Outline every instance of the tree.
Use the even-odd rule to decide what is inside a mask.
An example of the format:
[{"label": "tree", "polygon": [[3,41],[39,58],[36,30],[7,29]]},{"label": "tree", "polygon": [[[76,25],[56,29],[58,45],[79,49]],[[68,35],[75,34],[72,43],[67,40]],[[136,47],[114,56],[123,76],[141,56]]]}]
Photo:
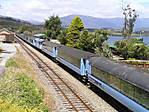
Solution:
[{"label": "tree", "polygon": [[67,43],[66,34],[67,36],[67,31],[65,29],[61,31],[60,35],[58,35],[58,38],[57,38],[61,44],[66,45]]},{"label": "tree", "polygon": [[126,39],[119,41],[118,40],[115,44],[117,50],[124,59],[134,58],[137,59],[148,59],[149,57],[149,49],[144,43],[142,39],[132,38],[128,38],[130,39]]},{"label": "tree", "polygon": [[25,33],[23,32],[28,31],[29,27],[25,25],[21,25],[19,28],[19,33]]},{"label": "tree", "polygon": [[95,36],[96,40],[95,41],[96,47],[100,47],[103,46],[103,43],[108,40],[108,32],[104,30],[96,30],[95,32]]},{"label": "tree", "polygon": [[[20,27],[19,25],[18,32],[20,33],[24,33],[28,35],[32,35],[33,31],[34,29],[35,31],[35,28],[31,26],[27,25],[21,25]],[[11,27],[11,29],[12,29],[12,28]]]},{"label": "tree", "polygon": [[94,41],[95,46],[95,50],[96,54],[102,55],[102,56],[110,58],[112,57],[112,54],[110,49],[107,43],[106,42],[108,39],[108,32],[103,30],[97,30],[95,33],[95,41],[94,39],[95,43]]},{"label": "tree", "polygon": [[104,42],[102,46],[100,47],[102,48],[97,47],[95,50],[95,53],[101,56],[108,57],[106,58],[111,58],[111,60],[113,56],[112,55],[111,49],[110,49],[108,44],[105,42]]},{"label": "tree", "polygon": [[57,37],[60,33],[62,27],[61,26],[61,22],[59,17],[57,16],[52,16],[47,20],[45,21],[45,25],[44,25],[47,31],[46,30],[46,34],[48,38],[49,39],[56,39]]},{"label": "tree", "polygon": [[78,48],[84,50],[84,51],[88,51],[94,53],[95,49],[94,37],[96,37],[94,35],[88,32],[88,30],[84,30],[81,34],[78,42]]},{"label": "tree", "polygon": [[80,32],[84,29],[84,25],[81,19],[79,18],[81,17],[76,16],[72,21],[69,27],[68,28],[67,33],[67,37],[66,37],[68,42],[67,43],[66,45],[70,47],[72,47],[77,48],[78,44],[79,36],[80,36]]},{"label": "tree", "polygon": [[127,5],[126,8],[122,7],[123,10],[124,20],[123,35],[125,39],[128,38],[130,38],[133,31],[134,25],[138,16],[136,10],[131,8],[130,5]]}]

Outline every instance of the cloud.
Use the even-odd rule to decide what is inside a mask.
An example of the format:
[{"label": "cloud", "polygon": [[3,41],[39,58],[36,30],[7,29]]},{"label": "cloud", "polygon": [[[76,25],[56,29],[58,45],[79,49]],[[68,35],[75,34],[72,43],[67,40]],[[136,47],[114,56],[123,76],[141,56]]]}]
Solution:
[{"label": "cloud", "polygon": [[[1,3],[2,7],[0,10],[0,15],[10,16],[27,20],[33,20],[42,21],[46,18],[52,15],[67,16],[65,15],[73,14],[77,14],[88,15],[98,17],[104,17],[108,18],[113,17],[122,17],[122,12],[121,8],[122,4],[121,5],[121,0],[32,0],[28,1],[24,0],[0,0],[0,5]],[[149,1],[147,0],[124,0],[128,3],[132,4],[133,7],[138,10],[139,13],[141,17],[147,17],[147,13],[149,13],[149,8],[144,5],[147,3],[149,3]]]}]

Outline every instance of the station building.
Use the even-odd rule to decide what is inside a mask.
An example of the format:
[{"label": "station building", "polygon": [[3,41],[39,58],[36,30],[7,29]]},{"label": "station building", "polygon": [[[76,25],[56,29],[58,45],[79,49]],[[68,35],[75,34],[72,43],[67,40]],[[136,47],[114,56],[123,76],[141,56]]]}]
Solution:
[{"label": "station building", "polygon": [[14,33],[10,31],[5,28],[1,29],[0,30],[0,42],[7,42],[11,43],[15,41],[15,33]]}]

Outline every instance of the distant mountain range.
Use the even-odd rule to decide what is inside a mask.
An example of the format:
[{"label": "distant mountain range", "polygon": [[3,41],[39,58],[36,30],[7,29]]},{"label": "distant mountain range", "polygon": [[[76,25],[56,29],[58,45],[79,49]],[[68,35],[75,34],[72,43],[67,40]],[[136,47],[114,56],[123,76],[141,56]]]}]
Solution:
[{"label": "distant mountain range", "polygon": [[[86,28],[92,28],[97,29],[104,28],[117,29],[121,29],[123,26],[124,21],[123,18],[99,18],[88,16],[78,15],[82,20],[83,21]],[[149,18],[138,18],[135,24],[135,30],[149,30]],[[70,24],[72,20],[76,15],[68,15],[70,16],[61,17],[62,25],[66,27],[70,25],[68,24]]]},{"label": "distant mountain range", "polygon": [[[121,29],[123,26],[123,22],[124,24],[123,18],[98,18],[90,16],[78,15],[82,20],[84,24],[85,27],[91,29],[98,29],[102,28],[113,29]],[[28,25],[42,25],[45,23],[34,21],[35,20],[25,21],[23,20],[10,17],[0,16],[0,29],[1,27],[18,26],[23,24]],[[149,31],[149,18],[138,18],[135,24],[135,30],[145,30]],[[62,22],[62,26],[64,27],[68,27],[70,24],[72,20],[76,15],[71,15],[63,17],[60,18]]]}]

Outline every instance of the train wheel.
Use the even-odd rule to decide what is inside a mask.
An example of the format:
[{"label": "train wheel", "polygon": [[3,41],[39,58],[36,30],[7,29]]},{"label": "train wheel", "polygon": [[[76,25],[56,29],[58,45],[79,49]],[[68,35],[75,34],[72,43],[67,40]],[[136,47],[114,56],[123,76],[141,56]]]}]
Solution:
[{"label": "train wheel", "polygon": [[88,88],[91,88],[91,85],[88,81],[86,85]]},{"label": "train wheel", "polygon": [[84,84],[85,82],[86,84],[86,77],[83,76],[82,80]]}]

